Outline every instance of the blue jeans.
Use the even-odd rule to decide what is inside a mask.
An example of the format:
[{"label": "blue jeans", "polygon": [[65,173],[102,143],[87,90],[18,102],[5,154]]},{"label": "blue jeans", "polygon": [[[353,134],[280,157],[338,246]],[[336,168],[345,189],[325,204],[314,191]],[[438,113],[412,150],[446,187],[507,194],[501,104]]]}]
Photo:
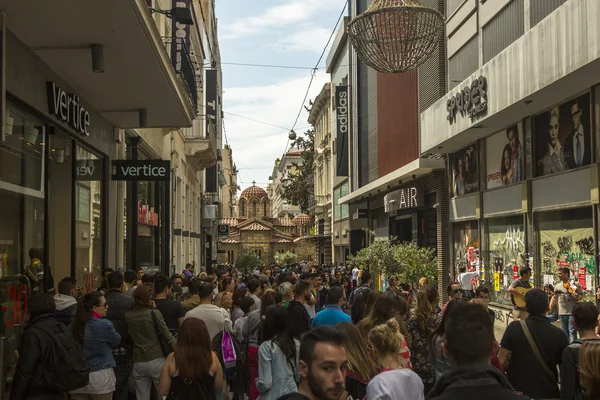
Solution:
[{"label": "blue jeans", "polygon": [[565,333],[570,343],[577,339],[577,331],[574,325],[572,315],[559,315],[559,318],[561,322],[562,329]]}]

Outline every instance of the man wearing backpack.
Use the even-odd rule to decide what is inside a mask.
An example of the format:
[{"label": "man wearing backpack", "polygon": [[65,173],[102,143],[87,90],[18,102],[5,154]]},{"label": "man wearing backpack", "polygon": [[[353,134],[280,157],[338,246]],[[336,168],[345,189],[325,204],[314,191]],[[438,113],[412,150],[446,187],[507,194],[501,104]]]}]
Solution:
[{"label": "man wearing backpack", "polygon": [[66,400],[68,391],[86,386],[89,380],[89,366],[83,356],[81,346],[76,343],[69,330],[55,319],[56,308],[53,297],[49,293],[33,292],[28,302],[29,320],[22,333],[21,344],[18,351],[19,356],[11,389],[9,400]]}]

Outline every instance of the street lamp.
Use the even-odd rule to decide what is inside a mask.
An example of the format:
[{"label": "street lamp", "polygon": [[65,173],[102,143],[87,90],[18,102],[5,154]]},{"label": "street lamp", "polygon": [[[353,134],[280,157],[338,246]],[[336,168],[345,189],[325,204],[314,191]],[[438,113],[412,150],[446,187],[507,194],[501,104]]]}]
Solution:
[{"label": "street lamp", "polygon": [[430,58],[440,41],[444,26],[444,18],[438,11],[421,5],[418,0],[374,0],[365,12],[352,19],[348,25],[348,34],[359,58],[371,67],[380,72],[387,73],[402,73],[416,68]]},{"label": "street lamp", "polygon": [[294,130],[293,129],[289,132],[288,136],[289,140],[293,141],[295,140],[297,136]]}]

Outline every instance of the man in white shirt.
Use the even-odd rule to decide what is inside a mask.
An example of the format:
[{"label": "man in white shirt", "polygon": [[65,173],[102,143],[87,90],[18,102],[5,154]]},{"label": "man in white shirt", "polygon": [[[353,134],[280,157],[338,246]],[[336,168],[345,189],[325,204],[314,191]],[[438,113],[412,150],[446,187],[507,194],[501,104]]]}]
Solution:
[{"label": "man in white shirt", "polygon": [[474,297],[473,284],[473,279],[478,277],[478,274],[475,272],[467,272],[466,267],[462,266],[464,267],[459,267],[459,271],[458,280],[464,293],[463,294],[467,300],[469,300]]},{"label": "man in white shirt", "polygon": [[352,279],[353,287],[357,287],[358,285],[358,275],[360,271],[361,270],[357,267],[355,267],[352,271]]},{"label": "man in white shirt", "polygon": [[211,284],[204,282],[200,284],[199,295],[201,299],[201,304],[186,313],[185,319],[192,318],[197,318],[203,320],[207,327],[211,340],[220,332],[226,330],[233,333],[232,321],[227,310],[216,306],[211,303],[211,299],[213,292],[213,288]]}]

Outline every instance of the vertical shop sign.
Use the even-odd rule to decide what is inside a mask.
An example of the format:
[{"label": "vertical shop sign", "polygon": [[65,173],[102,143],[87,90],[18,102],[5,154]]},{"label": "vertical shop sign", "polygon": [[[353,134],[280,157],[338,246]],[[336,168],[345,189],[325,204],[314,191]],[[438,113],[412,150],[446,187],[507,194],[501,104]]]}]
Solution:
[{"label": "vertical shop sign", "polygon": [[513,267],[513,280],[515,280],[519,279],[519,266],[515,264]]},{"label": "vertical shop sign", "polygon": [[6,85],[5,75],[6,67],[6,38],[5,31],[6,19],[4,13],[0,12],[0,142],[4,141],[5,137],[5,130],[6,125],[12,125],[9,119],[8,124],[4,124],[5,118],[5,107],[6,93],[5,89]]},{"label": "vertical shop sign", "polygon": [[[206,134],[215,145],[217,145],[216,140],[218,136],[217,125],[218,106],[217,75],[217,70],[213,69],[206,70],[205,89],[205,102],[206,106],[205,110],[206,120]],[[205,169],[206,179],[206,187],[205,189],[207,193],[217,193],[217,166],[214,165]]]},{"label": "vertical shop sign", "polygon": [[[172,33],[173,35],[171,43],[171,57],[172,63],[176,72],[182,72],[182,60],[184,55],[183,53],[189,49],[190,25],[188,25],[176,22],[176,18],[172,18]],[[173,2],[173,7],[177,7],[189,9],[191,10],[191,0],[177,0]]]},{"label": "vertical shop sign", "polygon": [[335,100],[336,122],[336,176],[343,177],[348,176],[348,154],[349,122],[349,105],[348,86],[335,86]]},{"label": "vertical shop sign", "polygon": [[585,266],[580,266],[579,269],[578,280],[583,290],[587,290],[586,274],[586,270]]}]

